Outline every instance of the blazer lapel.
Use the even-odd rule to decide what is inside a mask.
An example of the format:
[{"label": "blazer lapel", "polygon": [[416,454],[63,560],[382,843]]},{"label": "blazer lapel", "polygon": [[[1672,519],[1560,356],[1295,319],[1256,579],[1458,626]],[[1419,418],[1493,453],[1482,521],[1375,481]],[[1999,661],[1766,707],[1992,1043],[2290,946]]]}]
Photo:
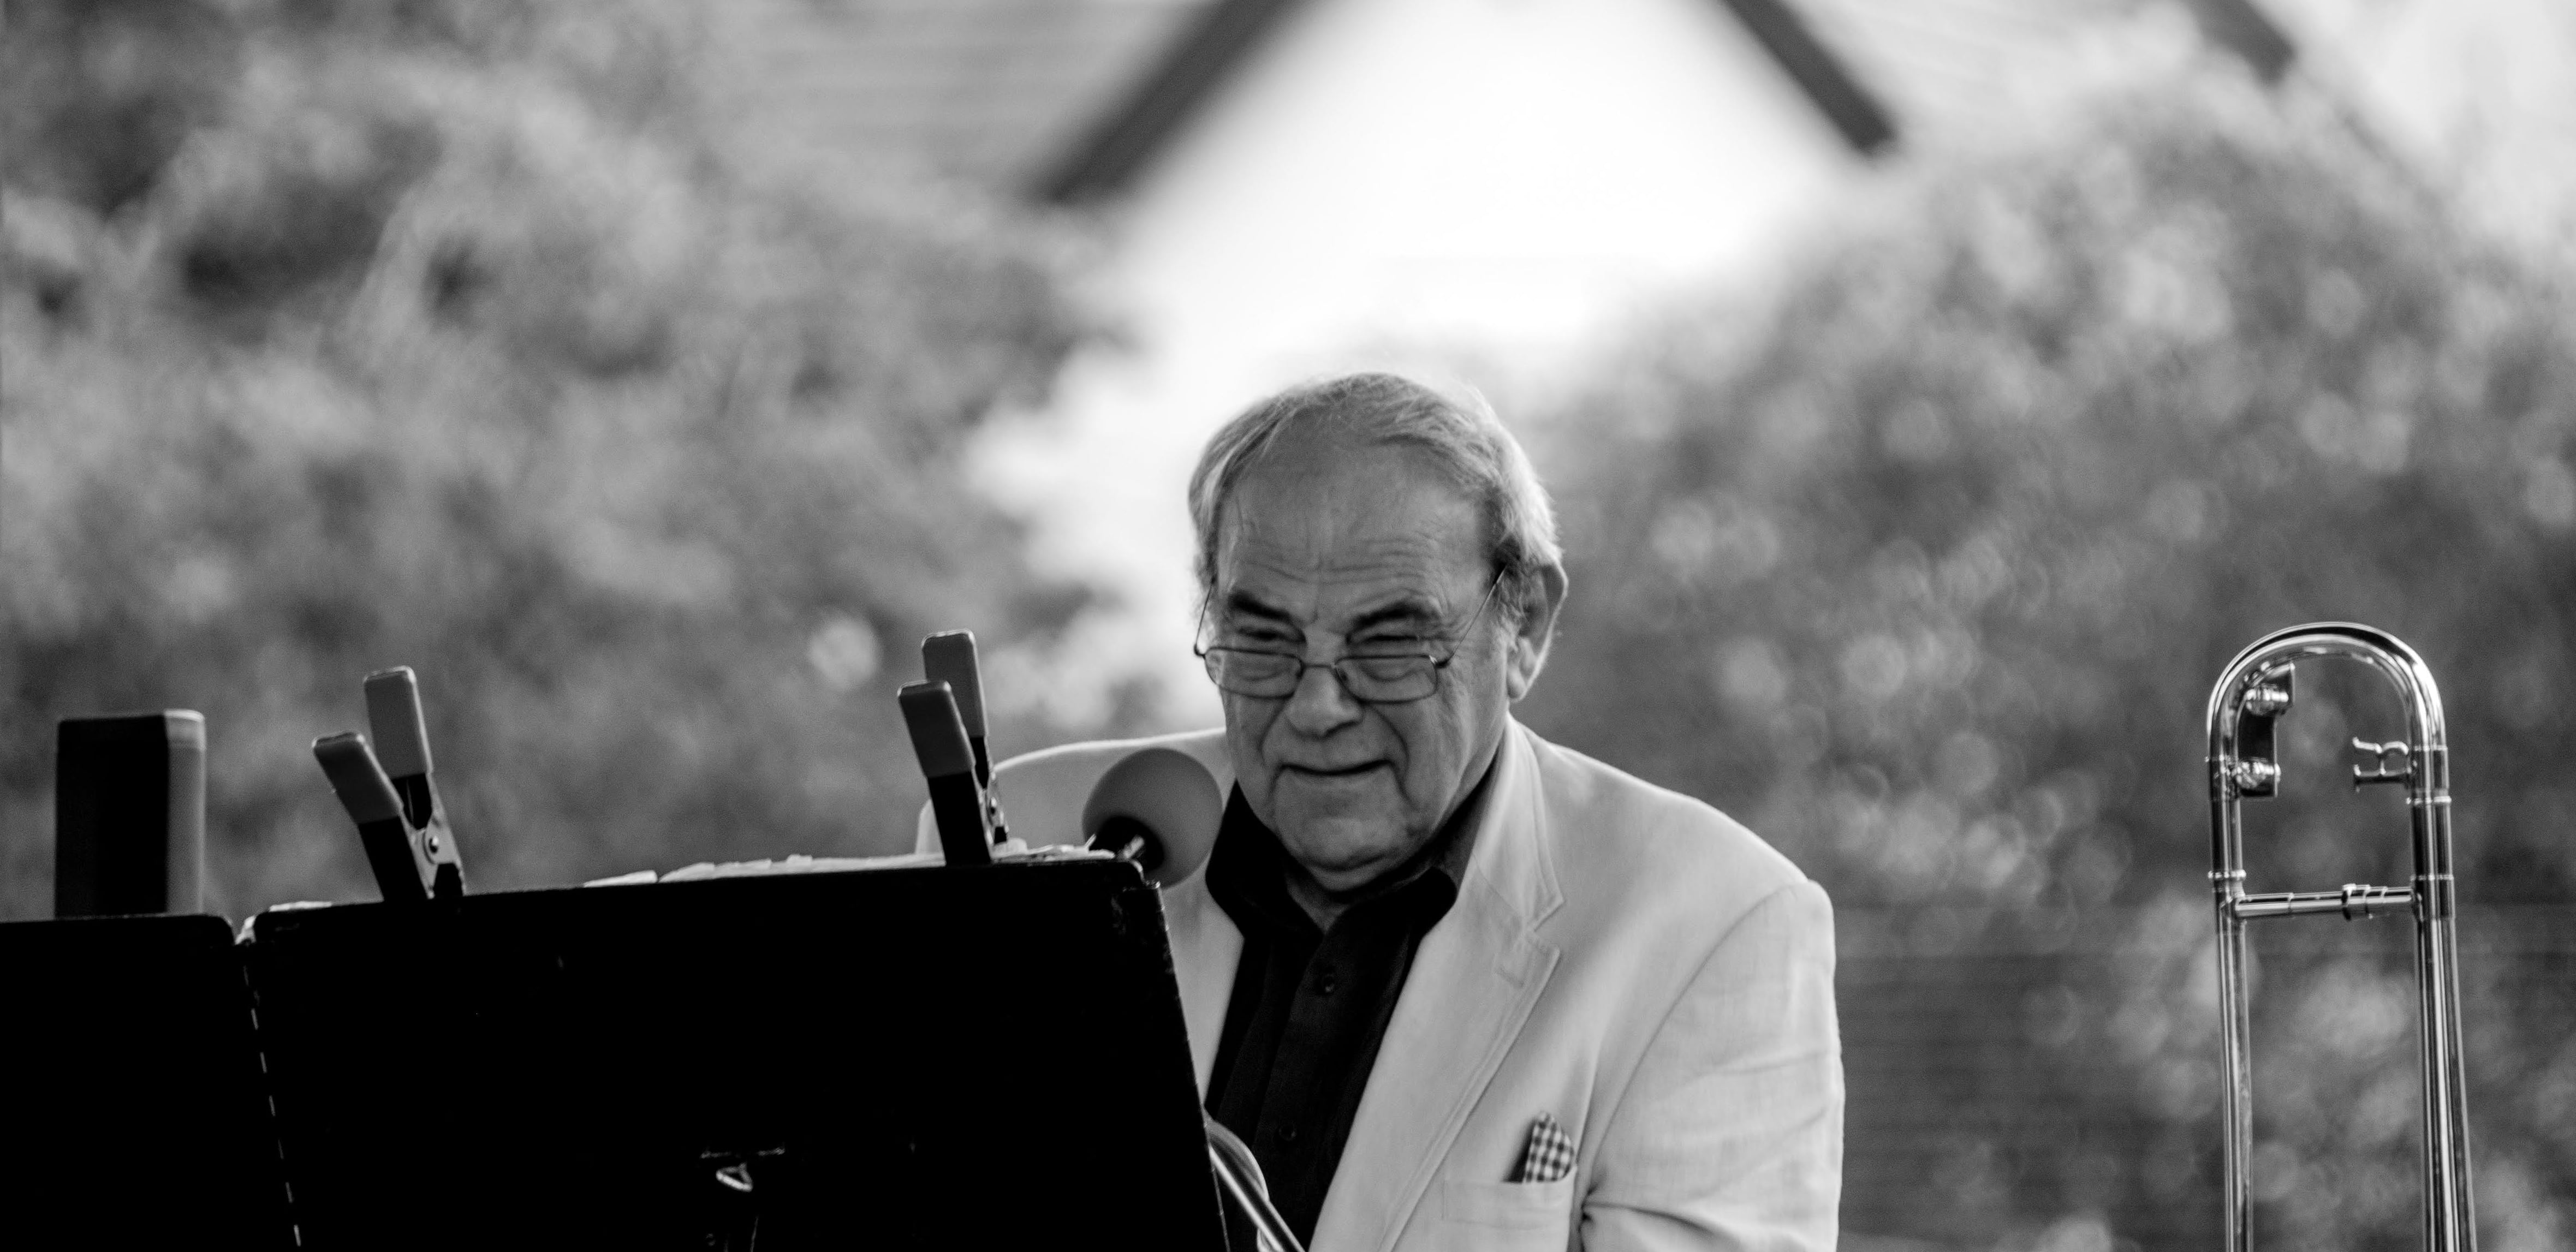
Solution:
[{"label": "blazer lapel", "polygon": [[[1204,1102],[1241,952],[1241,931],[1214,900],[1205,883],[1207,859],[1204,855],[1188,877],[1163,890],[1164,905],[1197,1086]],[[1173,745],[1187,752],[1208,768],[1220,798],[1230,792],[1236,780],[1222,735],[1209,734]]]},{"label": "blazer lapel", "polygon": [[1497,790],[1481,824],[1465,882],[1449,914],[1424,938],[1383,1041],[1315,1231],[1313,1247],[1330,1250],[1391,1248],[1432,1182],[1441,1161],[1526,1021],[1560,955],[1535,937],[1535,926],[1560,900],[1544,847],[1546,833],[1534,756],[1518,723],[1508,724],[1498,763]]},{"label": "blazer lapel", "polygon": [[1163,900],[1197,1087],[1204,1102],[1242,948],[1241,932],[1206,890],[1203,870],[1164,890]]}]

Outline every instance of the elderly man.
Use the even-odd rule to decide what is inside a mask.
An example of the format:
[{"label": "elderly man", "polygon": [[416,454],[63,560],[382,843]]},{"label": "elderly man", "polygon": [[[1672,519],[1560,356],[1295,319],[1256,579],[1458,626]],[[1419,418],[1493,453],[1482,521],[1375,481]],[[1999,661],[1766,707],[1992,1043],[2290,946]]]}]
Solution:
[{"label": "elderly man", "polygon": [[[1567,585],[1548,502],[1518,445],[1489,410],[1390,375],[1364,374],[1298,387],[1255,405],[1212,438],[1189,485],[1206,609],[1199,647],[1224,703],[1225,729],[1153,740],[1199,758],[1229,793],[1213,852],[1164,895],[1197,1072],[1208,1109],[1252,1146],[1289,1224],[1316,1249],[1829,1249],[1835,1241],[1842,1102],[1828,901],[1793,865],[1724,814],[1537,738],[1508,712],[1540,676]],[[1138,742],[1061,747],[1002,765],[995,786],[1034,841],[1065,841],[1091,783]]]}]

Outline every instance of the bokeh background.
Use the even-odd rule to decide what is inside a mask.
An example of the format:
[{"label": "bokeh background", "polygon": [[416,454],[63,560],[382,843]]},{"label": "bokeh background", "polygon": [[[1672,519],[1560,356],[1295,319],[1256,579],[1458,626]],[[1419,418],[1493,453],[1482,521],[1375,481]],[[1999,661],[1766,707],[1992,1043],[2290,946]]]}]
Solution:
[{"label": "bokeh background", "polygon": [[[1522,717],[1543,733],[1739,815],[1833,892],[1850,1097],[1844,1227],[1859,1252],[2108,1252],[2217,1243],[2216,1082],[2201,706],[2227,657],[2264,630],[2308,619],[2360,619],[2411,640],[2441,678],[2452,719],[2479,1217],[2490,1252],[2576,1247],[2576,197],[2576,15],[2544,0],[1307,0],[769,0],[724,5],[424,0],[9,3],[0,12],[0,919],[50,911],[53,722],[71,714],[187,706],[209,720],[209,906],[237,917],[288,899],[371,899],[364,862],[306,747],[362,720],[362,674],[412,664],[476,887],[534,887],[695,861],[904,848],[921,791],[892,701],[923,632],[968,625],[982,637],[1000,749],[1210,723],[1215,706],[1192,667],[1182,479],[1204,434],[1261,391],[1322,370],[1392,366],[1484,390],[1526,438],[1562,504],[1575,589],[1557,654]],[[2404,924],[2322,922],[2257,931],[2258,1229],[2283,1248],[2411,1248],[2416,1226],[2413,974]],[[2337,784],[2349,739],[2397,737],[2395,700],[2372,679],[2308,667],[2288,729],[2290,795],[2252,810],[2258,888],[2405,879],[2402,801]]]}]

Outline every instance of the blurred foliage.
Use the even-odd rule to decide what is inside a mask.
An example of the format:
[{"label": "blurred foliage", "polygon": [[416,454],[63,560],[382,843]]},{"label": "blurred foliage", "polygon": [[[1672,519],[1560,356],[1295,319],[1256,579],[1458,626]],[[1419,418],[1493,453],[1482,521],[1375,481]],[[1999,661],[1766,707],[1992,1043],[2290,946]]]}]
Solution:
[{"label": "blurred foliage", "polygon": [[[1089,594],[1030,576],[1013,525],[967,492],[956,465],[961,440],[995,406],[1034,401],[1083,327],[1060,294],[1057,239],[963,193],[887,181],[851,184],[747,165],[693,75],[701,14],[688,5],[279,0],[223,4],[9,3],[6,14],[5,279],[0,279],[6,506],[0,790],[0,917],[49,914],[53,719],[126,708],[196,707],[210,722],[210,907],[238,914],[291,897],[373,898],[357,844],[306,750],[314,735],[363,725],[360,676],[390,664],[418,667],[442,779],[477,887],[540,885],[703,858],[907,850],[920,786],[891,696],[925,631],[970,624],[993,646],[1043,648]],[[1037,741],[1082,728],[1018,726]]]},{"label": "blurred foliage", "polygon": [[[2056,985],[1990,1012],[2038,1020],[2009,1089],[1905,1092],[1961,1149],[1904,1188],[1912,1236],[1958,1246],[2107,1246],[2186,1208],[2215,1243],[2217,1051],[2209,970],[2204,702],[2227,659],[2266,630],[2343,618],[2386,627],[2422,650],[2448,696],[2462,891],[2471,920],[2469,1061],[2488,1247],[2541,1248],[2576,1238],[2576,1014],[2567,958],[2477,951],[2538,904],[2576,901],[2576,634],[2576,307],[2565,279],[2457,229],[2453,212],[2331,114],[2220,76],[2120,95],[2023,150],[1924,166],[1880,224],[1843,231],[1757,313],[1735,303],[1674,312],[1553,416],[1551,462],[1567,514],[1575,588],[1551,671],[1524,711],[1543,732],[1729,809],[1819,877],[1851,920],[1949,918],[1932,950],[2066,951]],[[2417,1237],[2412,971],[2400,922],[2362,950],[2259,933],[2267,995],[2256,1004],[2265,1242],[2291,1248],[2411,1248]],[[2292,798],[2253,809],[2255,889],[2318,889],[2408,875],[2403,802],[2387,789],[2340,797],[2346,739],[2402,736],[2393,691],[2349,666],[2308,665],[2287,722]],[[1923,977],[1969,977],[1966,961],[1922,964]],[[2107,975],[2073,952],[2123,952]],[[2011,1118],[2059,1128],[2014,1141]],[[2080,1142],[2087,1121],[2120,1135]]]}]

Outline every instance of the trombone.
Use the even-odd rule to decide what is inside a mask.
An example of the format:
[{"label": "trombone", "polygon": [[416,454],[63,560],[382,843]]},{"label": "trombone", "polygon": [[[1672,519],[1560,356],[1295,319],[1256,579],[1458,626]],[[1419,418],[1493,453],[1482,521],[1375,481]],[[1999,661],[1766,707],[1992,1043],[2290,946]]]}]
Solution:
[{"label": "trombone", "polygon": [[[2458,987],[2448,756],[2443,711],[2434,678],[2418,654],[2394,635],[2350,623],[2317,623],[2275,631],[2239,652],[2213,689],[2207,711],[2221,1041],[2223,1049],[2223,1162],[2227,1252],[2247,1252],[2251,1245],[2247,1185],[2252,1142],[2245,929],[2254,920],[2338,912],[2348,919],[2405,911],[2415,918],[2424,1144],[2423,1148],[2424,1246],[2430,1252],[2475,1252]],[[2414,874],[2408,887],[2345,885],[2339,891],[2247,893],[2240,800],[2275,797],[2281,781],[2274,726],[2291,708],[2295,664],[2322,657],[2361,662],[2396,686],[2406,707],[2406,739],[2390,742],[2352,741],[2365,760],[2353,767],[2353,785],[2403,785],[2411,818]]]},{"label": "trombone", "polygon": [[1202,1113],[1211,1164],[1226,1193],[1243,1209],[1252,1223],[1259,1252],[1306,1252],[1268,1197],[1266,1183],[1256,1157],[1242,1140],[1210,1114]]}]

